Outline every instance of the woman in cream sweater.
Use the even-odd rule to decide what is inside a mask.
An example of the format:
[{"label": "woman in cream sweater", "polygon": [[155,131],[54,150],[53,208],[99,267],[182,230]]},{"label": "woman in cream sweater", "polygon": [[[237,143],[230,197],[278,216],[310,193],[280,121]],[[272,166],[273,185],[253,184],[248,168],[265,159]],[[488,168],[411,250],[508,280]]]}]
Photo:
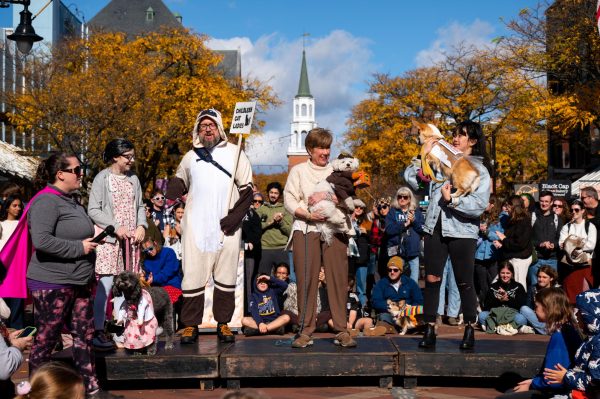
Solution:
[{"label": "woman in cream sweater", "polygon": [[322,242],[315,223],[326,221],[325,216],[318,212],[309,212],[309,206],[323,199],[332,200],[337,203],[336,195],[325,193],[312,193],[316,184],[331,174],[332,168],[329,163],[330,149],[333,137],[330,131],[321,127],[310,130],[305,140],[305,146],[309,155],[309,160],[292,168],[289,173],[284,192],[284,206],[294,217],[292,230],[293,259],[297,274],[299,315],[301,329],[291,347],[303,348],[313,344],[312,335],[316,327],[316,302],[320,267],[324,266],[328,290],[328,297],[335,331],[338,332],[333,343],[345,347],[353,347],[357,344],[346,331],[346,308],[348,271],[347,252],[348,239],[347,234],[350,230],[349,219],[347,224],[346,233],[336,234],[330,246]]}]

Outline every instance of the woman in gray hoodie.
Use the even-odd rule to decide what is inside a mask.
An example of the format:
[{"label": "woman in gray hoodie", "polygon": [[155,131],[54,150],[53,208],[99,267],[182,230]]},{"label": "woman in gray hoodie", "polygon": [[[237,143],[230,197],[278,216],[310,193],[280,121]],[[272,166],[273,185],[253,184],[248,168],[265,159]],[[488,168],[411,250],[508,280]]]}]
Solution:
[{"label": "woman in gray hoodie", "polygon": [[61,329],[66,326],[73,337],[73,358],[77,370],[84,379],[87,393],[94,394],[99,390],[91,344],[93,333],[92,289],[94,282],[94,269],[95,249],[98,244],[93,242],[94,228],[92,220],[87,216],[85,208],[71,195],[80,188],[83,172],[78,160],[75,156],[59,153],[51,156],[40,164],[36,180],[49,184],[32,199],[27,215],[28,226],[34,250],[27,271],[27,284],[33,298],[35,326],[37,333],[29,359],[31,373],[50,360],[52,352],[61,336]]}]

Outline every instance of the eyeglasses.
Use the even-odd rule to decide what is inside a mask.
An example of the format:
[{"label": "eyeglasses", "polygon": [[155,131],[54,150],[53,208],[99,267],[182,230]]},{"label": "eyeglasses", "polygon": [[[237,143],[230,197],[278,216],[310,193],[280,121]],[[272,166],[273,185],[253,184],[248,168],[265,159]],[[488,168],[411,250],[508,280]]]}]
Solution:
[{"label": "eyeglasses", "polygon": [[410,199],[410,196],[408,195],[399,195],[398,194],[397,199],[401,199],[406,200]]},{"label": "eyeglasses", "polygon": [[148,247],[142,250],[143,253],[147,253],[146,254],[151,252],[155,250],[155,247],[153,246],[149,246],[151,247]]},{"label": "eyeglasses", "polygon": [[571,208],[571,211],[574,212],[579,212],[583,210],[579,208],[578,208]]},{"label": "eyeglasses", "polygon": [[121,154],[120,156],[124,158],[129,162],[130,162],[135,159],[135,155],[133,154]]},{"label": "eyeglasses", "polygon": [[553,204],[552,207],[555,208],[564,208],[564,206],[560,204]]},{"label": "eyeglasses", "polygon": [[62,172],[72,173],[73,174],[78,175],[78,176],[82,174],[82,168],[81,166],[77,166],[77,167],[66,169],[61,169]]},{"label": "eyeglasses", "polygon": [[264,203],[264,200],[253,200],[253,203],[257,203],[262,204]]},{"label": "eyeglasses", "polygon": [[400,271],[400,269],[398,268],[388,268],[388,272],[391,272],[396,273]]},{"label": "eyeglasses", "polygon": [[161,201],[165,199],[165,197],[163,196],[156,196],[152,198],[154,199],[153,200],[157,201]]},{"label": "eyeglasses", "polygon": [[200,124],[199,126],[199,130],[214,130],[216,127],[217,126],[213,123],[210,123],[206,124]]},{"label": "eyeglasses", "polygon": [[387,209],[388,207],[388,205],[380,205],[379,208],[383,209]]}]

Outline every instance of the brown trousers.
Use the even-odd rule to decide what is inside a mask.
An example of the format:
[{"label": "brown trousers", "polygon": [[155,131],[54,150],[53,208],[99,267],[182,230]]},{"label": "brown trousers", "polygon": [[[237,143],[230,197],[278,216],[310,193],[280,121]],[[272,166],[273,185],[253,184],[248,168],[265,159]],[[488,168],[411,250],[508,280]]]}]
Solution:
[{"label": "brown trousers", "polygon": [[348,293],[348,271],[347,250],[348,240],[345,236],[336,234],[330,246],[320,241],[320,234],[316,232],[310,232],[306,235],[300,231],[293,231],[293,254],[294,266],[298,285],[297,294],[300,324],[304,319],[304,326],[301,332],[309,336],[316,330],[316,315],[318,288],[318,278],[320,267],[324,266],[329,304],[335,332],[346,331],[346,305]]}]

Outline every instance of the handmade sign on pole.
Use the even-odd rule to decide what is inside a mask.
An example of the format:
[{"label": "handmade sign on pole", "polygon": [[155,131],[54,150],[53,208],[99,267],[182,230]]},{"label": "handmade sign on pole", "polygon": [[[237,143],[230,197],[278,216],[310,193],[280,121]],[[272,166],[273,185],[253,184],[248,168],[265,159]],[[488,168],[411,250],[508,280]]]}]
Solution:
[{"label": "handmade sign on pole", "polygon": [[229,133],[232,134],[249,135],[250,133],[254,114],[256,106],[256,102],[238,102],[236,104]]}]

